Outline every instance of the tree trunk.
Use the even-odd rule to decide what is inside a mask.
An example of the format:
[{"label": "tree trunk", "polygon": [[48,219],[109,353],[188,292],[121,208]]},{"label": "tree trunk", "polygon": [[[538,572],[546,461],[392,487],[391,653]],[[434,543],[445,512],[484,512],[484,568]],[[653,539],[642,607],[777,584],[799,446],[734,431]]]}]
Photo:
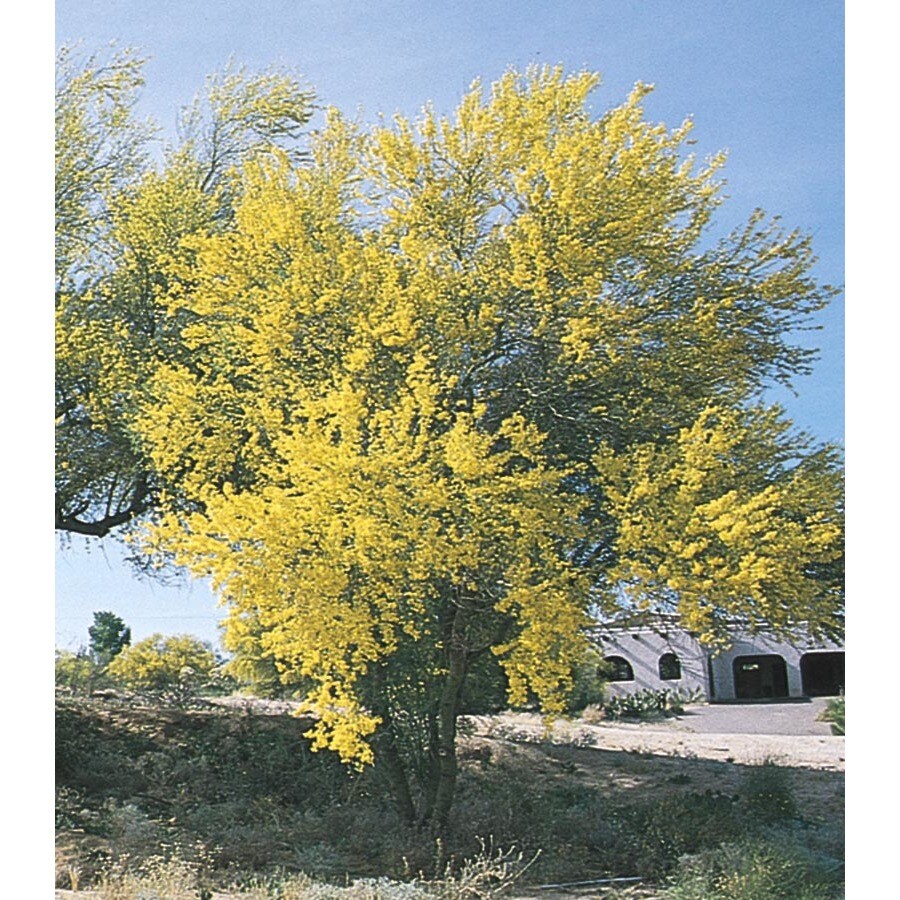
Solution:
[{"label": "tree trunk", "polygon": [[442,692],[438,715],[437,776],[433,813],[433,821],[440,828],[446,826],[454,797],[457,777],[456,736],[457,717],[462,688],[465,679],[467,655],[466,630],[468,611],[458,606],[454,613],[447,648],[448,671]]},{"label": "tree trunk", "polygon": [[434,811],[440,772],[440,765],[438,752],[439,742],[439,732],[437,715],[435,710],[430,710],[429,715],[427,749],[427,768],[423,784],[422,804],[419,817],[419,824],[424,825],[431,821]]},{"label": "tree trunk", "polygon": [[415,809],[408,777],[398,747],[389,703],[384,694],[384,680],[383,673],[379,668],[375,673],[376,695],[378,699],[374,705],[376,714],[383,720],[376,738],[376,757],[381,764],[388,780],[398,814],[404,823],[412,825],[415,820]]},{"label": "tree trunk", "polygon": [[382,729],[378,741],[378,752],[390,784],[396,808],[401,820],[408,825],[412,825],[415,820],[415,808],[406,772],[396,744],[396,740],[392,725],[388,719]]}]

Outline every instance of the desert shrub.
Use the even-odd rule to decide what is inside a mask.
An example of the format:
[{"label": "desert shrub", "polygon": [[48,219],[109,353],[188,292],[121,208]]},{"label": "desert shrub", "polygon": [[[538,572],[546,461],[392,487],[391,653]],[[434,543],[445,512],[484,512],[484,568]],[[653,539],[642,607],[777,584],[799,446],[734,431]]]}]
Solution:
[{"label": "desert shrub", "polygon": [[62,688],[77,694],[88,694],[101,684],[103,669],[85,652],[74,653],[69,651],[57,650],[55,656],[55,684],[57,688]]},{"label": "desert shrub", "polygon": [[521,851],[514,847],[505,850],[495,846],[492,839],[486,840],[478,837],[479,852],[457,864],[452,861],[445,865],[443,873],[437,878],[421,884],[428,893],[442,900],[482,900],[507,893],[536,860],[537,854],[529,858]]},{"label": "desert shrub", "polygon": [[155,856],[140,862],[134,869],[128,868],[126,863],[118,863],[112,866],[102,879],[96,890],[100,900],[198,900],[198,876],[197,867],[180,859],[171,859]]},{"label": "desert shrub", "polygon": [[810,847],[792,831],[779,830],[760,835],[751,836],[683,858],[679,863],[669,888],[663,896],[671,900],[826,900],[843,897],[843,870],[840,861]]},{"label": "desert shrub", "polygon": [[117,683],[132,690],[169,694],[176,700],[189,696],[208,684],[217,665],[217,661],[209,645],[189,635],[164,636],[160,634],[155,634],[150,637],[122,650],[108,665],[106,674]]},{"label": "desert shrub", "polygon": [[563,781],[552,784],[533,784],[523,791],[521,770],[494,765],[481,771],[467,770],[461,784],[458,816],[444,837],[457,853],[473,833],[491,834],[499,845],[521,847],[527,854],[542,849],[542,855],[531,871],[531,876],[545,881],[571,880],[573,871],[661,879],[671,871],[679,857],[743,835],[749,824],[738,798],[715,791],[701,791],[636,798],[614,798],[589,785]]},{"label": "desert shrub", "polygon": [[733,797],[714,791],[703,791],[657,798],[627,806],[600,808],[601,817],[595,820],[589,839],[594,849],[593,864],[605,871],[622,875],[636,875],[651,880],[660,880],[670,872],[682,855],[716,846],[723,840],[735,838],[744,832],[746,825]]},{"label": "desert shrub", "polygon": [[797,806],[790,782],[789,773],[767,759],[762,765],[751,768],[744,774],[740,792],[743,803],[753,821],[758,825],[768,825],[787,821],[797,816]]},{"label": "desert shrub", "polygon": [[747,772],[737,796],[709,790],[674,794],[619,808],[599,810],[603,817],[597,821],[593,839],[605,868],[612,872],[639,875],[657,880],[666,877],[682,856],[699,852],[758,833],[770,825],[786,823],[797,816],[797,808],[787,772],[768,762]]},{"label": "desert shrub", "polygon": [[841,696],[830,699],[827,704],[825,710],[820,714],[819,719],[821,721],[830,722],[832,734],[841,736],[845,735],[845,698],[842,694]]},{"label": "desert shrub", "polygon": [[117,729],[109,720],[103,721],[92,701],[79,701],[72,698],[57,698],[55,717],[55,762],[57,785],[90,791],[101,789],[106,796],[128,796],[131,791],[142,789],[147,784],[137,767],[137,761],[144,753],[154,748],[153,742],[144,735]]},{"label": "desert shrub", "polygon": [[632,718],[649,718],[682,714],[686,704],[697,700],[696,693],[685,693],[667,689],[657,690],[646,689],[635,692],[612,697],[603,704],[603,710],[609,719]]}]

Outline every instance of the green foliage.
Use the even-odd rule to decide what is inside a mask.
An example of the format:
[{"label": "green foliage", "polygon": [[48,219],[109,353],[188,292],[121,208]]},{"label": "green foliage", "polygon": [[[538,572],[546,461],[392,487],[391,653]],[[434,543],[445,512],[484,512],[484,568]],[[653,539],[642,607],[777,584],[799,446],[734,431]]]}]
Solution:
[{"label": "green foliage", "polygon": [[[147,480],[141,476],[141,460],[122,420],[122,404],[128,394],[119,393],[114,406],[101,401],[103,371],[118,355],[115,307],[134,307],[132,292],[104,291],[97,297],[97,288],[112,279],[122,249],[113,234],[112,208],[117,198],[135,184],[148,162],[147,146],[156,129],[134,118],[134,108],[143,84],[143,59],[130,49],[84,56],[76,47],[66,46],[57,55],[55,122],[55,257],[57,334],[56,379],[56,527],[75,529],[102,521],[99,535],[143,508]],[[84,349],[79,352],[76,331],[85,334]],[[144,330],[132,314],[135,336]]]},{"label": "green foliage", "polygon": [[85,56],[75,46],[61,48],[57,58],[55,101],[55,212],[56,274],[58,288],[64,289],[84,276],[91,259],[97,266],[108,262],[111,248],[108,238],[110,199],[133,182],[147,161],[146,145],[154,133],[153,127],[135,120],[133,110],[144,82],[142,71],[145,60],[129,49]]},{"label": "green foliage", "polygon": [[605,690],[607,682],[606,674],[601,654],[593,648],[589,648],[573,668],[572,676],[573,682],[573,688],[568,698],[566,712],[571,715],[582,712],[587,706],[603,706],[606,694]]},{"label": "green foliage", "polygon": [[90,641],[89,648],[93,657],[101,664],[107,664],[131,643],[131,631],[120,617],[109,611],[102,611],[93,613],[93,625],[88,628]]},{"label": "green foliage", "polygon": [[829,699],[825,709],[819,716],[819,720],[831,723],[832,734],[841,736],[845,735],[845,698],[842,694],[841,696]]},{"label": "green foliage", "polygon": [[634,718],[648,718],[679,715],[684,712],[685,704],[698,701],[697,692],[689,693],[667,689],[658,690],[644,689],[636,692],[611,697],[603,703],[603,709],[607,717],[611,719]]},{"label": "green foliage", "polygon": [[460,715],[481,715],[499,712],[508,706],[507,680],[502,668],[496,657],[491,654],[482,654],[473,660],[468,670],[460,707]]},{"label": "green foliage", "polygon": [[681,860],[671,886],[663,896],[671,900],[833,900],[844,897],[842,863],[832,856],[812,850],[793,832],[778,830],[764,835],[748,837],[710,849]]},{"label": "green foliage", "polygon": [[304,155],[295,148],[311,116],[315,95],[295,73],[275,68],[256,72],[229,64],[222,70],[209,77],[204,90],[197,94],[192,104],[182,111],[179,124],[183,143],[178,152],[195,160],[200,170],[202,189],[210,190],[231,179],[232,190],[236,184],[233,178],[235,168],[246,160],[281,151],[299,161]]},{"label": "green foliage", "polygon": [[107,668],[107,673],[112,680],[127,688],[139,691],[170,692],[177,698],[184,698],[208,684],[217,663],[216,659],[209,645],[189,635],[164,636],[160,634],[155,634],[127,648],[114,658]]},{"label": "green foliage", "polygon": [[258,73],[231,67],[213,75],[182,116],[179,143],[166,149],[163,164],[154,167],[149,148],[158,126],[136,118],[135,108],[144,84],[144,58],[129,48],[87,55],[75,46],[64,46],[57,55],[55,168],[56,326],[56,527],[62,531],[102,536],[150,509],[160,484],[134,436],[130,423],[142,397],[150,362],[174,352],[172,326],[159,303],[161,293],[172,283],[171,265],[181,256],[180,241],[191,234],[214,232],[232,217],[239,181],[235,173],[244,161],[278,151],[292,152],[312,110],[313,95],[294,74],[273,68]]}]

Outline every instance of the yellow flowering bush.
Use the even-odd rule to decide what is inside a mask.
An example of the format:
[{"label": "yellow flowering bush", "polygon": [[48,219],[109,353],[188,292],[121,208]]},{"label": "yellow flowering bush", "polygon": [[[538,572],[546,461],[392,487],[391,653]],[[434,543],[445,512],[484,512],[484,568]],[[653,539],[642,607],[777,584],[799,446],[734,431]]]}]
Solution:
[{"label": "yellow flowering bush", "polygon": [[214,654],[208,645],[189,635],[171,635],[156,634],[123,649],[107,666],[106,673],[113,681],[125,687],[139,691],[164,691],[172,689],[190,689],[199,687],[207,681],[217,664]]}]

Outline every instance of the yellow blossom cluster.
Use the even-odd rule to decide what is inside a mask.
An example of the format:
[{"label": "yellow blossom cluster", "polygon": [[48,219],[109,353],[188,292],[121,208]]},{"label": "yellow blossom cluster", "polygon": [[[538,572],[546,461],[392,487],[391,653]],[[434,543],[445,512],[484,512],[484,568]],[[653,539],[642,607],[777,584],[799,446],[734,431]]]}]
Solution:
[{"label": "yellow blossom cluster", "polygon": [[654,596],[676,596],[683,624],[711,642],[719,638],[728,620],[764,623],[783,630],[796,623],[799,610],[819,628],[837,628],[842,602],[833,582],[821,574],[843,554],[842,481],[835,475],[828,476],[828,454],[816,454],[785,468],[775,480],[765,477],[767,467],[792,449],[786,425],[775,410],[731,410],[710,406],[670,445],[661,448],[646,444],[618,454],[606,447],[597,457],[598,470],[602,472],[618,527],[616,542],[618,562],[608,573],[609,582],[625,590],[637,604],[647,606]]}]

